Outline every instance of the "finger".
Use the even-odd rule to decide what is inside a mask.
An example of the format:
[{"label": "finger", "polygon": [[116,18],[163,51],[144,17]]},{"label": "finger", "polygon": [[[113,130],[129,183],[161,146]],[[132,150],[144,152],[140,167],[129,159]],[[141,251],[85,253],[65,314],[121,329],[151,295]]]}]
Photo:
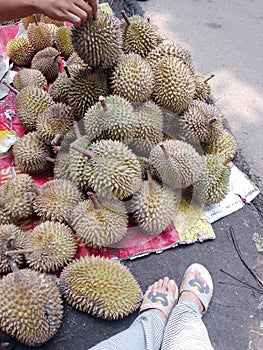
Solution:
[{"label": "finger", "polygon": [[94,19],[97,19],[98,11],[97,1],[95,0],[86,0],[89,4],[92,9],[92,14]]},{"label": "finger", "polygon": [[84,10],[78,7],[71,8],[69,12],[78,17],[79,19],[80,17],[81,22],[84,22],[88,20],[89,16],[88,12],[87,12]]},{"label": "finger", "polygon": [[92,8],[89,4],[89,3],[85,1],[82,1],[78,3],[79,8],[85,12],[86,14],[87,12],[87,19],[90,18],[94,17],[93,16]]}]

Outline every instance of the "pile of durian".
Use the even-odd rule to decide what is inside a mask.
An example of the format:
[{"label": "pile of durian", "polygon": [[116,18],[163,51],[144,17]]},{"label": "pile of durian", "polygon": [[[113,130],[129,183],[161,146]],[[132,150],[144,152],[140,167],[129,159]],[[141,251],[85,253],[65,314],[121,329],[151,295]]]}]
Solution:
[{"label": "pile of durian", "polygon": [[[172,222],[178,207],[181,192],[187,189],[194,199],[205,205],[215,204],[224,199],[229,190],[230,168],[229,161],[233,159],[237,147],[235,138],[224,128],[221,114],[214,104],[208,103],[211,92],[210,79],[195,71],[189,51],[176,42],[166,39],[155,30],[149,21],[137,15],[128,18],[124,12],[122,20],[100,11],[98,18],[72,28],[43,16],[37,15],[22,19],[27,36],[12,39],[7,45],[7,52],[13,64],[26,67],[17,73],[10,88],[17,93],[15,101],[18,117],[26,132],[13,146],[14,165],[25,174],[14,174],[0,189],[0,273],[7,275],[0,281],[0,329],[27,345],[36,346],[50,339],[61,325],[63,312],[61,294],[76,308],[106,319],[115,319],[126,316],[137,308],[141,299],[140,287],[127,268],[118,262],[100,257],[88,256],[75,261],[78,238],[89,247],[97,248],[115,246],[126,236],[128,222],[138,226],[143,234],[158,235]],[[41,220],[32,232],[23,233],[18,227],[19,221],[32,216]],[[38,189],[30,174],[43,174],[52,173],[53,178]],[[57,284],[47,274],[63,270]]]}]

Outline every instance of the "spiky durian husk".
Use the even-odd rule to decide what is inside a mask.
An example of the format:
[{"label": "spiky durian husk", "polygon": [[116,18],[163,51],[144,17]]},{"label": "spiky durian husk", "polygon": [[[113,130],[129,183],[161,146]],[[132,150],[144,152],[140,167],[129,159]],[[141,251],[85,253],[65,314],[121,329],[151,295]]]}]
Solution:
[{"label": "spiky durian husk", "polygon": [[102,107],[101,102],[98,102],[87,111],[84,118],[84,124],[86,133],[90,138],[92,140],[109,139],[114,140],[118,140],[127,143],[133,139],[134,135],[135,128],[137,121],[132,105],[125,99],[121,97],[116,95],[112,95],[105,98],[105,102],[107,106],[106,110]]},{"label": "spiky durian husk", "polygon": [[35,50],[26,37],[22,37],[18,38],[12,39],[7,43],[6,47],[6,51],[9,57],[12,62],[19,66],[26,66],[30,65],[33,57],[35,53]]},{"label": "spiky durian husk", "polygon": [[152,179],[143,181],[142,185],[138,192],[134,194],[131,204],[132,215],[136,223],[146,232],[150,234],[159,234],[168,226],[175,215],[176,203],[176,199],[174,193],[168,188],[162,186]]},{"label": "spiky durian husk", "polygon": [[93,74],[90,69],[86,68],[87,69],[80,69],[77,73],[73,75],[71,79],[71,83],[69,87],[68,96],[68,103],[71,108],[73,113],[78,121],[83,118],[88,108],[89,108],[99,100],[99,96],[104,96],[108,95],[108,82],[106,74],[102,72],[98,74]]},{"label": "spiky durian husk", "polygon": [[170,40],[164,40],[160,45],[155,48],[149,53],[147,57],[147,61],[153,69],[154,69],[159,62],[165,57],[167,57],[171,56],[181,60],[190,70],[192,72],[194,72],[194,69],[190,52],[179,44],[178,42]]},{"label": "spiky durian husk", "polygon": [[186,188],[195,183],[199,178],[202,172],[203,166],[203,159],[191,145],[185,142],[176,140],[168,140],[160,143],[152,148],[150,153],[149,162],[153,169],[154,174],[165,184],[174,189],[181,188]]},{"label": "spiky durian husk", "polygon": [[50,29],[47,24],[43,23],[38,23],[40,24],[31,23],[33,24],[29,24],[27,31],[27,36],[30,43],[36,52],[52,46],[53,42],[52,33]]},{"label": "spiky durian husk", "polygon": [[22,249],[34,251],[30,253],[25,253],[25,257],[29,267],[35,270],[43,272],[53,272],[63,267],[75,257],[77,249],[77,242],[74,238],[72,230],[62,223],[49,221],[46,221],[35,227],[33,231],[26,234]]},{"label": "spiky durian husk", "polygon": [[7,224],[11,224],[12,222],[9,216],[6,212],[3,206],[0,206],[0,225]]},{"label": "spiky durian husk", "polygon": [[0,318],[0,329],[21,342],[29,346],[39,346],[53,337],[61,325],[63,314],[62,300],[57,287],[51,277],[29,269],[24,269],[16,272],[10,273],[0,281],[0,291],[1,295],[0,302],[0,313],[5,316]]},{"label": "spiky durian husk", "polygon": [[58,179],[54,179],[49,181],[39,188],[39,194],[34,202],[34,210],[42,219],[46,220],[50,220],[63,222],[67,222],[71,216],[71,213],[74,208],[82,199],[82,195],[75,185],[69,180]]},{"label": "spiky durian husk", "polygon": [[4,197],[6,202],[4,206],[5,211],[13,222],[23,219],[27,218],[32,215],[33,211],[33,202],[37,195],[38,191],[37,187],[33,179],[29,175],[25,174],[19,174],[5,182],[3,186],[4,193]]},{"label": "spiky durian husk", "polygon": [[126,235],[128,220],[124,205],[119,201],[119,208],[112,208],[101,204],[101,209],[96,209],[90,199],[81,203],[76,207],[72,213],[73,221],[73,226],[78,235],[86,245],[93,247],[109,246],[118,242]]},{"label": "spiky durian husk", "polygon": [[192,101],[194,96],[195,90],[195,84],[194,77],[189,68],[179,59],[172,56],[169,56],[164,58],[156,65],[154,78],[153,97],[154,101],[161,106],[173,112],[178,114],[185,110],[189,105]]},{"label": "spiky durian husk", "polygon": [[73,116],[71,113],[71,108],[61,103],[58,103],[53,105],[46,109],[46,111],[41,114],[37,120],[36,131],[38,135],[45,143],[50,144],[57,134],[61,135],[61,139],[70,131],[74,121]]},{"label": "spiky durian husk", "polygon": [[50,81],[54,79],[58,76],[60,64],[59,52],[54,48],[52,47],[48,47],[36,53],[32,60],[31,64],[31,68],[40,70],[49,82]]},{"label": "spiky durian husk", "polygon": [[91,179],[92,187],[100,198],[101,197],[110,198],[115,197],[121,200],[128,197],[136,192],[140,187],[142,175],[140,162],[134,153],[124,144],[122,142],[109,140],[101,140],[91,145],[90,150],[93,154],[93,158],[86,163],[85,175]]},{"label": "spiky durian husk", "polygon": [[98,19],[94,22],[93,18],[79,26],[74,26],[72,29],[72,42],[75,50],[78,54],[89,67],[94,68],[98,68],[100,65],[103,69],[113,67],[117,63],[122,52],[122,32],[120,26],[120,21],[114,16],[101,11],[98,15]]},{"label": "spiky durian husk", "polygon": [[212,142],[218,138],[221,134],[223,132],[222,115],[218,109],[214,105],[210,105],[202,101],[198,101],[196,100],[191,103],[186,111],[180,116],[179,121],[184,131],[186,138],[191,141],[198,142],[204,142],[208,143]]},{"label": "spiky durian husk", "polygon": [[46,158],[50,156],[51,148],[44,143],[38,136],[35,131],[30,133],[26,134],[21,138],[17,140],[13,147],[14,162],[19,169],[23,172],[31,174],[44,173],[50,169],[50,165]]},{"label": "spiky durian husk", "polygon": [[74,49],[71,39],[71,28],[66,26],[65,26],[58,28],[58,29],[55,36],[55,43],[56,47],[61,54],[65,59],[69,58],[72,53],[73,55]]},{"label": "spiky durian husk", "polygon": [[[1,224],[0,227],[0,273],[6,273],[11,271],[11,269],[8,257],[5,253],[9,250],[16,250],[21,248],[22,247],[23,237],[22,231],[16,226],[13,224]],[[22,264],[23,260],[23,256],[20,254],[12,254],[12,259],[15,264]],[[11,247],[7,247],[10,239],[12,239]]]},{"label": "spiky durian husk", "polygon": [[223,166],[223,162],[225,158],[224,156],[217,154],[213,155],[212,154],[204,156],[204,166],[203,171],[198,181],[194,187],[194,195],[202,204],[209,205],[215,204],[219,202],[225,198],[229,191],[229,185],[231,169],[229,164]]},{"label": "spiky durian husk", "polygon": [[209,97],[211,93],[211,87],[208,82],[204,81],[207,79],[204,76],[198,73],[195,73],[196,92],[195,93],[194,99],[200,100],[202,101],[206,101]]},{"label": "spiky durian husk", "polygon": [[125,98],[131,102],[144,102],[148,101],[153,90],[154,77],[151,68],[147,62],[140,56],[136,54],[131,53],[123,56],[121,61],[117,64],[113,72],[111,79],[111,86],[113,94],[115,94]]},{"label": "spiky durian husk", "polygon": [[30,86],[37,87],[45,90],[45,89],[47,85],[47,81],[43,74],[38,70],[36,69],[22,69],[16,74],[13,80],[13,84],[16,89],[20,90],[25,87]]},{"label": "spiky durian husk", "polygon": [[70,154],[67,154],[59,152],[56,158],[56,160],[53,171],[54,171],[54,178],[57,179],[64,179],[71,180],[70,167]]},{"label": "spiky durian husk", "polygon": [[67,61],[67,65],[68,67],[72,65],[79,65],[84,67],[85,66],[87,65],[84,62],[79,56],[76,52],[73,52],[70,56]]},{"label": "spiky durian husk", "polygon": [[47,108],[53,104],[54,102],[49,94],[42,89],[35,87],[28,86],[22,89],[18,94],[16,98],[15,103],[17,110],[19,120],[23,126],[27,131],[35,129],[36,125],[36,121],[39,115],[44,112]]},{"label": "spiky durian husk", "polygon": [[61,282],[65,289],[64,295],[67,301],[76,308],[101,318],[110,320],[122,318],[135,311],[138,307],[142,297],[142,293],[139,285],[126,266],[115,260],[111,260],[101,257],[87,256],[69,264],[62,272],[61,277]]},{"label": "spiky durian husk", "polygon": [[49,29],[50,29],[52,36],[52,44],[53,42],[52,46],[55,46],[55,37],[57,32],[59,28],[59,26],[58,28],[55,24],[49,23],[47,24]]},{"label": "spiky durian husk", "polygon": [[226,156],[231,155],[229,154],[235,155],[237,151],[237,142],[233,135],[228,131],[224,129],[217,139],[216,139],[212,142],[208,144],[203,144],[202,146],[205,154],[220,154]]},{"label": "spiky durian husk", "polygon": [[134,109],[137,117],[137,121],[135,125],[135,131],[132,143],[131,142],[130,146],[136,154],[142,156],[149,156],[150,151],[152,147],[162,141],[163,136],[162,132],[163,126],[163,116],[161,108],[151,101],[147,101],[149,102],[133,104]]},{"label": "spiky durian husk", "polygon": [[139,15],[135,15],[129,18],[130,25],[123,21],[123,36],[122,34],[123,42],[123,49],[125,53],[134,53],[138,54],[143,57],[144,57],[159,44],[160,40],[160,36],[153,28],[150,22]]},{"label": "spiky durian husk", "polygon": [[28,29],[29,24],[35,23],[35,19],[39,22],[41,20],[41,16],[43,15],[39,14],[35,14],[33,15],[27,16],[22,18],[21,21],[22,24],[25,29]]},{"label": "spiky durian husk", "polygon": [[41,22],[48,24],[50,24],[54,25],[58,27],[63,27],[65,24],[65,22],[56,20],[54,20],[45,15],[41,15]]}]

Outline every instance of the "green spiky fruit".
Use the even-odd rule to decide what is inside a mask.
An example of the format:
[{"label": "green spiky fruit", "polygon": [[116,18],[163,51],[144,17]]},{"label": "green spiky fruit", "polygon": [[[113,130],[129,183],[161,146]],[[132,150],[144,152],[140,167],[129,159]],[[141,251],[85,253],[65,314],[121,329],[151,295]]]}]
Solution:
[{"label": "green spiky fruit", "polygon": [[209,97],[211,93],[211,87],[208,82],[209,79],[213,77],[213,75],[209,78],[206,79],[204,76],[198,73],[195,73],[196,92],[195,93],[194,99],[200,100],[202,101],[206,101]]},{"label": "green spiky fruit", "polygon": [[160,107],[151,101],[140,104],[140,103],[133,104],[134,109],[137,117],[137,122],[135,125],[135,131],[132,143],[131,142],[130,146],[135,152],[137,154],[141,156],[148,156],[152,147],[162,141],[163,136],[162,132],[163,126],[163,115]]},{"label": "green spiky fruit", "polygon": [[153,90],[153,98],[156,103],[165,108],[173,112],[178,114],[185,110],[189,105],[192,101],[195,93],[195,83],[194,76],[188,67],[179,59],[172,56],[168,56],[159,61],[154,70],[155,74],[155,80]]},{"label": "green spiky fruit", "polygon": [[65,59],[69,58],[72,53],[73,55],[74,49],[71,39],[71,28],[66,26],[64,26],[59,28],[58,29],[56,32],[55,39],[55,43],[56,47],[61,54]]},{"label": "green spiky fruit", "polygon": [[23,126],[27,131],[35,129],[38,116],[46,110],[50,106],[54,103],[51,96],[46,92],[42,89],[35,87],[28,86],[22,89],[18,94],[16,98],[15,103],[17,110],[19,120]]},{"label": "green spiky fruit", "polygon": [[203,159],[191,145],[185,142],[176,140],[167,140],[169,141],[164,141],[153,147],[150,153],[149,162],[153,169],[153,171],[163,183],[174,189],[181,188],[186,188],[197,182],[202,172],[203,164]]},{"label": "green spiky fruit", "polygon": [[90,199],[79,204],[74,210],[72,214],[73,219],[73,226],[78,235],[86,245],[93,247],[109,246],[118,242],[126,235],[128,222],[127,215],[125,212],[125,208],[122,202],[118,202],[118,206],[112,207],[108,205],[107,206],[99,203],[97,199]]},{"label": "green spiky fruit", "polygon": [[110,198],[115,197],[121,200],[130,196],[136,192],[140,186],[142,174],[141,171],[141,166],[139,161],[135,154],[124,144],[122,142],[109,140],[101,140],[91,145],[90,150],[93,156],[86,164],[85,175],[91,179],[92,187],[99,197],[108,197]]},{"label": "green spiky fruit", "polygon": [[21,342],[29,346],[39,346],[53,337],[61,325],[63,314],[62,300],[57,287],[51,277],[29,269],[24,269],[19,271],[11,273],[4,277],[0,282],[0,291],[1,295],[0,302],[0,312],[3,317],[0,318],[0,329]]},{"label": "green spiky fruit", "polygon": [[196,142],[204,142],[208,143],[212,142],[218,138],[221,134],[223,132],[222,115],[218,109],[214,105],[210,105],[202,101],[198,101],[196,100],[191,103],[188,108],[180,117],[180,123],[188,140]]},{"label": "green spiky fruit", "polygon": [[12,222],[9,216],[6,212],[4,208],[4,203],[2,204],[1,202],[0,207],[0,225],[7,224],[11,224]]},{"label": "green spiky fruit", "polygon": [[27,31],[27,36],[30,43],[36,52],[52,46],[53,42],[52,33],[50,29],[47,24],[43,23],[38,23],[40,24],[31,23],[33,24],[29,24]]},{"label": "green spiky fruit", "polygon": [[120,26],[120,21],[114,16],[101,11],[98,15],[98,19],[96,20],[91,19],[79,26],[74,26],[72,29],[72,42],[75,50],[87,65],[92,68],[97,68],[100,66],[103,68],[109,68],[115,65],[119,59],[122,51],[122,32]]},{"label": "green spiky fruit", "polygon": [[146,232],[150,234],[159,234],[170,224],[173,219],[175,215],[176,203],[176,199],[174,193],[168,188],[162,186],[152,179],[147,180],[143,181],[142,185],[138,192],[133,196],[131,204],[131,209],[133,218],[138,225],[140,227]]},{"label": "green spiky fruit", "polygon": [[12,62],[19,66],[26,66],[30,65],[33,57],[35,53],[35,51],[33,47],[30,43],[28,39],[24,37],[20,37],[20,38],[11,39],[7,44],[6,49],[7,54]]},{"label": "green spiky fruit", "polygon": [[220,154],[226,156],[231,155],[229,154],[235,155],[237,151],[237,142],[233,135],[228,131],[224,129],[218,138],[216,139],[212,142],[208,144],[203,144],[203,149],[205,154]]},{"label": "green spiky fruit", "polygon": [[21,138],[17,140],[13,147],[14,162],[19,169],[23,172],[31,174],[35,174],[47,172],[50,168],[50,165],[46,159],[46,157],[49,157],[51,152],[51,148],[44,143],[38,136],[35,131],[30,133],[26,134]]},{"label": "green spiky fruit", "polygon": [[123,49],[125,53],[134,53],[138,54],[143,57],[144,57],[160,43],[160,36],[153,28],[150,22],[142,17],[138,15],[133,16],[125,19],[123,27]]},{"label": "green spiky fruit", "polygon": [[118,261],[99,257],[87,256],[69,264],[62,272],[61,277],[61,282],[65,287],[65,291],[64,295],[67,301],[76,308],[101,318],[110,320],[122,318],[135,311],[139,305],[142,297],[142,293],[138,283],[128,269]]},{"label": "green spiky fruit", "polygon": [[119,96],[114,95],[104,98],[100,96],[100,102],[98,102],[87,111],[84,118],[84,122],[86,134],[90,137],[91,140],[96,140],[105,139],[118,140],[127,143],[133,139],[134,135],[135,126],[137,122],[135,113],[131,104],[125,99]]},{"label": "green spiky fruit", "polygon": [[170,40],[164,40],[161,44],[152,50],[147,57],[147,61],[153,69],[154,69],[159,62],[165,57],[167,57],[171,56],[181,60],[190,70],[192,72],[194,72],[194,69],[190,52],[179,44],[178,42]]},{"label": "green spiky fruit", "polygon": [[[6,273],[11,271],[11,269],[8,257],[5,253],[9,250],[13,251],[21,248],[22,246],[22,240],[23,235],[21,230],[16,226],[13,224],[3,224],[5,225],[0,225],[0,273]],[[14,263],[19,265],[22,264],[23,260],[23,256],[20,254],[12,254],[11,256]]]},{"label": "green spiky fruit", "polygon": [[37,187],[33,179],[29,175],[25,174],[19,174],[5,182],[3,186],[3,193],[5,201],[4,210],[9,215],[10,219],[14,222],[18,221],[18,220],[27,218],[32,215],[33,211],[33,202],[37,195],[38,191]]},{"label": "green spiky fruit", "polygon": [[59,26],[58,28],[55,24],[49,23],[47,24],[49,29],[50,29],[52,36],[52,44],[53,42],[52,46],[55,46],[55,37],[57,32],[59,28]]},{"label": "green spiky fruit", "polygon": [[58,270],[64,266],[75,257],[77,249],[77,242],[74,237],[72,231],[65,225],[58,222],[46,221],[35,227],[33,231],[27,233],[23,245],[23,249],[33,251],[29,253],[25,253],[25,257],[29,267],[35,270],[43,272],[52,272]]},{"label": "green spiky fruit", "polygon": [[45,89],[47,85],[47,81],[43,74],[38,70],[36,69],[21,69],[15,76],[13,80],[13,84],[16,89],[20,90],[25,87],[30,86],[37,87],[45,90]]},{"label": "green spiky fruit", "polygon": [[71,180],[70,169],[70,164],[71,158],[70,160],[70,155],[65,153],[59,152],[57,156],[56,161],[54,167],[54,178],[57,179],[64,179]]},{"label": "green spiky fruit", "polygon": [[128,54],[123,56],[122,60],[116,66],[111,78],[111,87],[114,95],[118,95],[126,99],[131,102],[145,102],[149,100],[152,93],[153,89],[154,78],[152,70],[148,63],[140,56],[136,54]]},{"label": "green spiky fruit", "polygon": [[50,144],[54,141],[57,135],[60,135],[58,143],[60,143],[62,138],[70,131],[73,125],[74,120],[69,107],[61,103],[57,103],[47,108],[45,112],[40,115],[37,121],[36,127],[36,131],[38,135],[45,143]]},{"label": "green spiky fruit", "polygon": [[34,210],[42,219],[46,220],[50,220],[63,222],[67,222],[71,216],[71,213],[75,206],[82,200],[82,196],[80,192],[77,188],[72,182],[68,180],[59,179],[55,179],[49,181],[39,188],[39,194],[35,200],[34,205]]},{"label": "green spiky fruit", "polygon": [[86,68],[87,69],[82,69],[72,76],[71,81],[69,88],[68,95],[68,103],[71,108],[74,115],[77,120],[82,119],[89,108],[99,100],[99,96],[104,96],[108,95],[108,82],[106,74],[98,71],[93,74],[90,69]]},{"label": "green spiky fruit", "polygon": [[73,52],[70,56],[67,61],[67,65],[68,67],[72,65],[75,65],[86,66],[86,64],[84,62],[79,56],[76,52]]},{"label": "green spiky fruit", "polygon": [[52,81],[54,79],[58,76],[60,64],[60,60],[59,56],[60,54],[55,48],[51,47],[48,47],[36,53],[32,60],[31,65],[32,68],[41,71],[48,81]]},{"label": "green spiky fruit", "polygon": [[202,204],[209,205],[215,204],[219,202],[224,199],[229,192],[229,185],[231,169],[229,164],[223,165],[225,157],[221,155],[217,154],[213,155],[212,154],[204,156],[204,168],[202,174],[200,178],[194,187],[194,195]]}]

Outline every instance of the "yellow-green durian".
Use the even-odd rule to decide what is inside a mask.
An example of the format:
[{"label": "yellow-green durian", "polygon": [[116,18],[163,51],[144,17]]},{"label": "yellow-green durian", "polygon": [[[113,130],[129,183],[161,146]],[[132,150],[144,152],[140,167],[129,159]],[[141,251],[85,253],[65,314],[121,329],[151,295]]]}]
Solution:
[{"label": "yellow-green durian", "polygon": [[55,41],[55,45],[57,49],[65,59],[69,58],[72,53],[73,55],[74,49],[71,38],[71,28],[66,26],[62,26],[61,28],[60,26],[56,32],[54,40]]},{"label": "yellow-green durian", "polygon": [[55,48],[51,47],[48,47],[44,49],[37,52],[35,56],[33,58],[31,63],[31,67],[34,69],[38,69],[45,76],[48,81],[51,81],[57,77],[59,72],[60,64],[60,54]]},{"label": "yellow-green durian", "polygon": [[27,36],[30,43],[36,52],[52,46],[53,42],[52,33],[50,29],[47,24],[43,23],[39,22],[41,23],[35,23],[29,24],[28,28],[27,29]]},{"label": "yellow-green durian", "polygon": [[208,82],[214,75],[211,75],[211,76],[207,78],[203,76],[203,75],[199,73],[195,73],[196,92],[195,93],[194,99],[205,101],[210,97],[211,91],[211,87]]},{"label": "yellow-green durian", "polygon": [[234,136],[228,131],[224,129],[220,135],[215,140],[210,143],[206,143],[202,145],[205,154],[221,154],[225,156],[227,156],[230,154],[235,155],[237,151],[237,142]]},{"label": "yellow-green durian", "polygon": [[35,50],[26,37],[20,37],[18,38],[12,39],[8,42],[6,46],[6,50],[7,54],[12,62],[17,65],[20,66],[29,66],[35,53]]}]

